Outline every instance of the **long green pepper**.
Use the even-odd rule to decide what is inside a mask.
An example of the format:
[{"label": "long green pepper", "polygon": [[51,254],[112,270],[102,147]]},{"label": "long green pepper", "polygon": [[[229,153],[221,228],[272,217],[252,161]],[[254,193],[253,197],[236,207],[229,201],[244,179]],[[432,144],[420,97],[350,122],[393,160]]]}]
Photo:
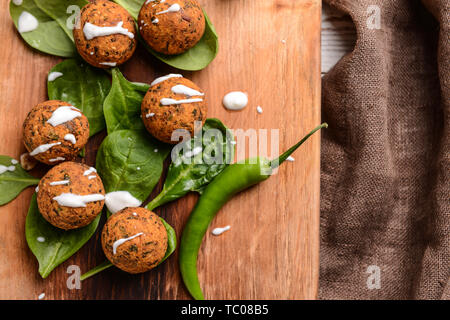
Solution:
[{"label": "long green pepper", "polygon": [[223,205],[238,193],[269,178],[273,170],[280,165],[311,136],[317,131],[328,126],[325,122],[313,130],[300,141],[276,159],[271,161],[263,158],[257,158],[252,161],[248,159],[243,162],[230,165],[221,173],[208,185],[199,199],[185,226],[181,239],[179,251],[179,262],[181,274],[186,287],[194,299],[203,301],[204,297],[199,282],[197,270],[197,263],[198,253],[204,236],[211,222]]}]

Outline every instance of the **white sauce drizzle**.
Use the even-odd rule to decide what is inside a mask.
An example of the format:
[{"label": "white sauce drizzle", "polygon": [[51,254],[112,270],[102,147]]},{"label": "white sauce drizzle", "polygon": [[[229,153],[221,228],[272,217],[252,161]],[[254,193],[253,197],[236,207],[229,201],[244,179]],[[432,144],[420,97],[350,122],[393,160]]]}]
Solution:
[{"label": "white sauce drizzle", "polygon": [[123,238],[118,240],[113,243],[113,254],[115,255],[117,251],[117,248],[121,245],[126,242],[142,235],[144,234],[141,232],[137,234],[128,238]]},{"label": "white sauce drizzle", "polygon": [[109,66],[114,67],[118,64],[115,62],[102,62],[98,64]]},{"label": "white sauce drizzle", "polygon": [[64,75],[62,74],[64,73],[58,72],[51,72],[48,76],[48,81],[51,82]]},{"label": "white sauce drizzle", "polygon": [[50,118],[47,122],[48,123],[55,127],[69,121],[82,116],[81,112],[79,110],[75,109],[71,106],[61,106],[55,110]]},{"label": "white sauce drizzle", "polygon": [[155,116],[155,113],[150,113],[146,115],[146,118],[149,118]]},{"label": "white sauce drizzle", "polygon": [[203,101],[204,100],[200,98],[188,99],[177,100],[169,98],[162,98],[160,101],[161,105],[167,106],[168,105],[176,105],[188,103],[194,103]]},{"label": "white sauce drizzle", "polygon": [[64,185],[66,185],[70,183],[70,180],[64,180],[60,181],[55,181],[50,183],[51,186]]},{"label": "white sauce drizzle", "polygon": [[132,207],[138,207],[143,203],[131,195],[128,191],[114,191],[116,192],[111,192],[105,195],[105,203],[108,209],[111,213],[115,213],[125,208]]},{"label": "white sauce drizzle", "polygon": [[96,178],[98,176],[94,175],[90,175],[89,177],[88,175],[88,180],[91,180]]},{"label": "white sauce drizzle", "polygon": [[159,23],[159,19],[157,18],[156,18],[152,20],[152,23],[155,24]]},{"label": "white sauce drizzle", "polygon": [[77,140],[76,142],[76,137],[72,134],[68,133],[70,134],[66,134],[64,137],[64,140],[71,142],[73,143],[71,144],[76,144]]},{"label": "white sauce drizzle", "polygon": [[24,0],[13,0],[12,2],[17,6],[18,6],[22,5],[23,1]]},{"label": "white sauce drizzle", "polygon": [[63,157],[59,157],[51,159],[48,161],[50,162],[64,161],[67,160]]},{"label": "white sauce drizzle", "polygon": [[91,167],[89,169],[85,171],[83,175],[86,176],[87,176],[93,173],[97,173],[97,170],[95,168]]},{"label": "white sauce drizzle", "polygon": [[181,6],[178,4],[176,3],[172,5],[166,10],[156,13],[156,15],[160,15],[161,14],[177,12],[181,10]]},{"label": "white sauce drizzle", "polygon": [[104,200],[105,198],[106,197],[101,194],[80,195],[69,193],[63,193],[58,196],[54,197],[53,200],[57,201],[60,206],[63,206],[75,208],[86,207],[86,204],[92,202]]},{"label": "white sauce drizzle", "polygon": [[247,106],[248,102],[248,97],[245,93],[236,91],[237,92],[231,92],[226,95],[223,99],[223,104],[227,109],[232,110],[241,110]]},{"label": "white sauce drizzle", "polygon": [[195,147],[192,151],[188,151],[184,156],[189,158],[197,155],[203,151],[202,147]]},{"label": "white sauce drizzle", "polygon": [[218,236],[227,231],[231,229],[230,225],[222,228],[215,228],[212,232],[213,235]]},{"label": "white sauce drizzle", "polygon": [[38,20],[31,14],[27,11],[23,11],[19,17],[18,22],[18,30],[20,33],[24,33],[32,31],[38,28],[39,24]]},{"label": "white sauce drizzle", "polygon": [[168,74],[168,75],[157,78],[151,83],[151,86],[153,86],[160,83],[165,81],[171,78],[180,78],[184,77],[180,74]]},{"label": "white sauce drizzle", "polygon": [[7,171],[13,172],[16,169],[14,165],[10,166],[8,166],[0,165],[0,174],[2,174],[6,172]]},{"label": "white sauce drizzle", "polygon": [[176,85],[171,88],[171,91],[176,94],[182,94],[190,97],[195,96],[204,96],[204,93],[202,93],[198,91],[183,85]]},{"label": "white sauce drizzle", "polygon": [[41,236],[39,236],[38,238],[37,236],[37,241],[42,243],[45,242],[45,238]]},{"label": "white sauce drizzle", "polygon": [[59,145],[62,143],[60,142],[55,142],[57,143],[45,144],[39,146],[31,152],[29,153],[31,156],[35,156],[36,155],[47,151],[54,146]]},{"label": "white sauce drizzle", "polygon": [[106,36],[116,34],[122,34],[127,36],[132,39],[134,38],[134,34],[127,29],[122,27],[123,25],[123,21],[120,21],[116,26],[110,27],[103,27],[99,26],[89,23],[90,22],[85,23],[83,30],[85,37],[87,40],[91,40],[97,37]]}]

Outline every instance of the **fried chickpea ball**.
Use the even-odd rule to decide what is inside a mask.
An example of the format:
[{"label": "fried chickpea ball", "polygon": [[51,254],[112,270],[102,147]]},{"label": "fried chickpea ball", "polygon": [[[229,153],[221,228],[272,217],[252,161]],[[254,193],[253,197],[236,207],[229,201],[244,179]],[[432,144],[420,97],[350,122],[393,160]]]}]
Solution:
[{"label": "fried chickpea ball", "polygon": [[[141,108],[143,122],[149,133],[159,140],[166,143],[175,144],[179,142],[171,139],[175,130],[182,129],[187,130],[193,138],[196,129],[200,129],[206,121],[207,111],[207,106],[204,95],[199,87],[189,80],[182,77],[173,77],[164,81],[157,83],[150,87],[143,100]],[[201,122],[201,126],[195,127],[195,121]]]},{"label": "fried chickpea ball", "polygon": [[103,250],[109,261],[122,270],[133,274],[145,272],[157,266],[164,257],[167,250],[168,242],[167,232],[160,218],[154,213],[144,208],[126,208],[110,216],[103,229],[101,237]]},{"label": "fried chickpea ball", "polygon": [[79,20],[76,27],[73,31],[74,38],[77,49],[82,58],[93,66],[101,68],[107,68],[120,65],[130,59],[134,52],[137,44],[135,22],[131,15],[123,8],[119,5],[110,1],[104,0],[97,0],[88,4],[82,8]]},{"label": "fried chickpea ball", "polygon": [[139,14],[138,21],[140,32],[146,43],[155,51],[168,55],[174,55],[183,53],[196,45],[202,37],[205,31],[205,18],[202,8],[196,0],[168,0],[164,1],[157,0],[153,1],[146,1]]},{"label": "fried chickpea ball", "polygon": [[32,156],[39,161],[50,165],[54,165],[63,161],[75,159],[87,142],[89,138],[89,123],[87,117],[83,115],[81,111],[65,101],[51,100],[39,104],[30,111],[25,120],[23,126],[23,140],[26,148],[30,154]]},{"label": "fried chickpea ball", "polygon": [[67,230],[80,228],[88,225],[99,215],[103,208],[105,192],[101,178],[96,173],[95,169],[89,167],[83,164],[72,162],[64,162],[52,168],[41,180],[38,186],[37,200],[39,211],[46,220],[55,227]]}]

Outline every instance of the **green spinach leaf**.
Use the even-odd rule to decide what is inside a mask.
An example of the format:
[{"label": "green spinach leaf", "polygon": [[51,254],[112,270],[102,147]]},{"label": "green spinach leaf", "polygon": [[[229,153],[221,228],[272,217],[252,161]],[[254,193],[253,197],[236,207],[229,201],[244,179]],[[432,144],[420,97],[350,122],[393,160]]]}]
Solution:
[{"label": "green spinach leaf", "polygon": [[[66,12],[68,10],[62,5],[58,5],[57,10],[48,5],[44,5],[47,1],[23,0],[23,3],[19,6],[10,1],[10,14],[17,29],[20,15],[25,11],[34,16],[38,21],[38,26],[34,31],[20,33],[21,37],[32,47],[37,50],[49,54],[64,57],[73,57],[77,56],[77,51],[73,41],[68,32],[67,27],[63,26],[64,17],[69,18],[71,14]],[[53,18],[39,7],[38,3],[55,17],[59,20]],[[76,3],[86,2],[77,0]],[[49,1],[53,3],[55,1]]]},{"label": "green spinach leaf", "polygon": [[146,200],[159,180],[163,170],[163,163],[170,150],[168,145],[163,144],[159,142],[144,131],[120,130],[108,135],[101,145],[97,154],[96,167],[102,179],[105,189],[107,193],[115,191],[129,191],[134,197],[143,202]]},{"label": "green spinach leaf", "polygon": [[108,134],[114,133],[114,131],[126,129],[137,130],[145,130],[145,128],[141,118],[141,104],[144,97],[150,86],[147,84],[129,82],[123,75],[117,67],[112,70],[112,86],[110,91],[104,102],[103,108]]},{"label": "green spinach leaf", "polygon": [[[152,50],[141,38],[141,41],[149,51],[151,53],[160,60],[169,65],[182,70],[193,71],[201,70],[205,68],[214,60],[218,53],[219,47],[218,36],[214,27],[205,10],[203,10],[205,16],[206,24],[205,32],[201,40],[192,48],[183,54],[177,55],[165,55]],[[138,18],[139,12],[146,0],[113,0],[117,3],[124,7],[136,19]]]},{"label": "green spinach leaf", "polygon": [[[168,246],[164,258],[160,261],[158,265],[162,264],[176,249],[177,244],[177,240],[175,231],[172,226],[171,226],[162,218],[160,218],[163,224],[166,229],[168,238]],[[113,265],[110,261],[106,260],[106,261],[85,273],[80,277],[81,281],[85,280],[113,266]]]},{"label": "green spinach leaf", "polygon": [[[147,208],[151,210],[164,204],[182,197],[190,191],[202,192],[205,186],[209,183],[230,164],[234,157],[233,135],[219,119],[207,119],[202,129],[202,137],[199,146],[196,147],[196,142],[194,138],[186,142],[190,146],[189,150],[194,150],[198,147],[203,151],[195,155],[187,161],[185,155],[178,151],[185,143],[181,144],[174,148],[172,152],[172,164],[170,165],[163,189],[160,194],[147,205]],[[221,139],[220,141],[215,134],[219,134]],[[211,156],[216,157],[216,159],[211,159]],[[216,160],[221,159],[221,161]]]},{"label": "green spinach leaf", "polygon": [[50,70],[50,74],[54,72],[59,72],[64,74],[52,81],[48,81],[48,95],[51,100],[60,100],[68,102],[80,109],[85,114],[89,121],[90,131],[90,136],[92,136],[105,128],[105,121],[103,113],[103,103],[109,92],[111,87],[111,82],[107,73],[100,71],[81,61],[73,59],[68,59],[56,65]]},{"label": "green spinach leaf", "polygon": [[73,43],[74,42],[73,35],[73,31],[72,27],[75,26],[76,16],[77,10],[80,9],[90,2],[86,0],[45,0],[34,0],[38,8],[44,12],[50,17],[56,21]]},{"label": "green spinach leaf", "polygon": [[39,179],[35,178],[26,172],[18,163],[14,163],[14,159],[8,156],[4,156],[0,155],[0,206],[5,204],[11,201],[19,195],[21,191],[30,186],[36,185],[39,183]]},{"label": "green spinach leaf", "polygon": [[39,263],[39,272],[42,278],[46,278],[51,272],[55,268],[74,254],[88,241],[95,232],[99,223],[100,215],[89,225],[79,229],[66,231],[53,226],[45,220],[39,212],[35,193],[31,200],[30,206],[26,220],[25,230],[27,243],[32,252],[36,257]]}]

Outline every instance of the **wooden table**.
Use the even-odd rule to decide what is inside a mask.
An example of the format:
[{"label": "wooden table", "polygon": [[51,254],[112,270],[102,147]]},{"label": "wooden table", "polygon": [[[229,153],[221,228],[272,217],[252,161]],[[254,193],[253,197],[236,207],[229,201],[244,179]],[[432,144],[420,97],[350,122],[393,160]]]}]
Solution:
[{"label": "wooden table", "polygon": [[[320,122],[320,0],[200,0],[216,27],[220,40],[220,52],[216,60],[202,72],[183,74],[198,84],[208,94],[209,116],[221,118],[230,128],[280,129],[280,150],[286,149]],[[214,237],[209,232],[205,238],[199,257],[200,280],[207,299],[314,299],[317,294],[319,262],[319,163],[320,139],[318,134],[293,155],[297,161],[284,164],[277,174],[265,182],[237,196],[223,208],[210,227],[231,225],[231,230],[219,237]],[[24,234],[24,225],[30,197],[33,191],[30,187],[10,204],[0,208],[0,299],[35,299],[43,292],[47,299],[182,299],[189,298],[180,279],[176,254],[158,268],[142,275],[128,275],[116,269],[111,269],[83,282],[81,290],[69,290],[66,286],[68,265],[78,265],[83,273],[104,260],[97,233],[80,251],[60,266],[44,281],[37,272],[37,262],[27,246]],[[34,52],[22,41],[14,28],[5,1],[1,4],[0,27],[3,31],[2,46],[0,53],[0,137],[0,153],[18,158],[24,150],[21,139],[23,121],[28,111],[36,104],[47,99],[46,80],[48,70],[61,59]],[[131,81],[151,82],[156,76],[176,71],[167,67],[140,48],[131,61],[121,68]],[[178,236],[197,198],[194,194],[155,211],[175,227]],[[223,95],[232,90],[240,90],[249,93],[250,105],[241,112],[229,112],[222,107],[221,102]],[[95,151],[104,136],[100,134],[90,141],[85,162],[92,165],[95,161]],[[261,115],[255,111],[259,104],[264,110]],[[161,190],[161,182],[153,194]]]}]

